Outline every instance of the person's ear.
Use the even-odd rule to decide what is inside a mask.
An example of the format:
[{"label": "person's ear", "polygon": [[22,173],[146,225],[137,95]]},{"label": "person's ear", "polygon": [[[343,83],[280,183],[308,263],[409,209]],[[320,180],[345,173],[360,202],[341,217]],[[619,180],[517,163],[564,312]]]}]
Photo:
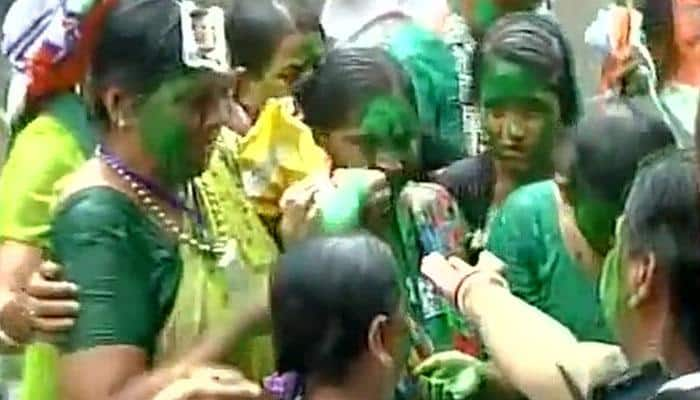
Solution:
[{"label": "person's ear", "polygon": [[100,99],[108,115],[110,125],[119,129],[123,129],[134,124],[135,120],[134,104],[130,96],[125,92],[118,88],[111,87],[104,91],[100,95]]},{"label": "person's ear", "polygon": [[389,344],[390,340],[388,327],[389,325],[389,318],[385,315],[377,315],[370,324],[368,331],[368,336],[367,340],[369,353],[381,364],[386,367],[391,367],[393,364],[393,358],[388,349],[390,348]]},{"label": "person's ear", "polygon": [[657,278],[658,269],[655,254],[652,252],[647,252],[634,266],[629,269],[631,283],[633,288],[632,293],[628,301],[629,308],[635,308],[644,302],[648,300],[653,296],[654,284]]}]

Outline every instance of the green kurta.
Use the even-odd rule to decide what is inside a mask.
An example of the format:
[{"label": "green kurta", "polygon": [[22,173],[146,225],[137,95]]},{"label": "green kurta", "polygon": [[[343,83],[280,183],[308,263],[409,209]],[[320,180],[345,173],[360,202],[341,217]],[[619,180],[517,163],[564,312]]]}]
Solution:
[{"label": "green kurta", "polygon": [[164,232],[124,194],[108,187],[93,187],[76,192],[61,203],[52,225],[52,244],[55,260],[64,266],[66,279],[77,284],[81,289],[79,293],[80,311],[75,325],[62,345],[64,351],[70,352],[102,346],[117,345],[127,345],[139,347],[151,357],[155,352],[158,336],[173,305],[182,271],[182,266],[175,243],[165,236]]},{"label": "green kurta", "polygon": [[558,210],[555,192],[557,189],[553,181],[545,181],[526,186],[512,193],[506,201],[492,223],[487,248],[507,264],[506,276],[514,294],[556,319],[572,331],[579,340],[612,342],[612,336],[604,318],[598,297],[596,281],[568,251],[563,240],[558,219]]}]

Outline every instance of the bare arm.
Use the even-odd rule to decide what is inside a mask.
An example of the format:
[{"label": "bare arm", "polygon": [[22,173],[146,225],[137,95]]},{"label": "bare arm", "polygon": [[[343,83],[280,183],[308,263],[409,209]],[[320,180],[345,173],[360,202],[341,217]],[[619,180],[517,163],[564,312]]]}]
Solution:
[{"label": "bare arm", "polygon": [[505,288],[489,285],[483,285],[471,291],[467,303],[466,314],[477,322],[485,344],[494,362],[503,375],[516,387],[530,398],[535,400],[562,399],[572,399],[571,393],[563,379],[558,367],[563,367],[573,378],[581,392],[586,394],[596,385],[623,371],[627,366],[619,347],[603,344],[578,342],[571,332],[552,318],[514,296]]},{"label": "bare arm", "polygon": [[454,257],[448,261],[436,254],[425,258],[421,270],[438,285],[443,293],[457,301],[459,309],[477,325],[485,345],[494,363],[502,374],[512,385],[529,398],[535,400],[548,400],[575,399],[560,370],[561,366],[572,377],[577,388],[585,395],[596,385],[625,370],[626,362],[618,347],[603,344],[578,342],[571,332],[554,319],[510,293],[498,271],[502,268],[502,262],[489,253],[483,252],[477,266],[473,267]]}]

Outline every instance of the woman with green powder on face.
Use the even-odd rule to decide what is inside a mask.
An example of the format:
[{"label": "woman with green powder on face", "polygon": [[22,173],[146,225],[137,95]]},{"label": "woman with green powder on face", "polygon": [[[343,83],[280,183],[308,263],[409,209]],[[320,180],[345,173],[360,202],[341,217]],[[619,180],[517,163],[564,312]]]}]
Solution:
[{"label": "woman with green powder on face", "polygon": [[548,17],[530,13],[514,13],[500,19],[486,34],[480,48],[477,81],[482,123],[489,140],[489,150],[480,156],[468,158],[454,163],[438,173],[435,180],[449,190],[458,200],[472,231],[470,245],[474,250],[483,248],[488,237],[490,223],[497,210],[509,194],[518,187],[553,175],[552,154],[558,137],[578,120],[579,112],[579,97],[574,76],[572,56],[562,32],[556,23]]},{"label": "woman with green powder on face", "polygon": [[[187,230],[183,227],[203,223],[198,211],[181,198],[179,188],[205,169],[212,145],[224,122],[228,89],[232,76],[226,57],[223,10],[219,9],[202,10],[211,15],[219,59],[199,58],[188,16],[195,6],[187,2],[180,4],[165,0],[123,0],[109,15],[91,66],[98,112],[104,119],[106,133],[96,155],[72,175],[55,209],[51,238],[53,258],[64,266],[66,279],[80,286],[79,299],[81,305],[75,324],[59,347],[62,351],[58,365],[59,398],[82,399],[151,399],[165,386],[181,378],[192,379],[183,385],[210,391],[199,396],[214,395],[216,390],[225,398],[257,395],[258,387],[247,385],[236,391],[229,385],[240,381],[232,371],[201,370],[197,372],[175,368],[152,369],[160,346],[159,338],[163,333],[184,273],[182,245],[186,244],[213,255],[222,252],[235,260],[231,245],[203,235],[204,229]],[[190,394],[164,398],[189,398],[197,393]]]},{"label": "woman with green powder on face", "polygon": [[[415,107],[412,102],[410,82],[394,59],[380,48],[332,50],[315,73],[300,86],[299,99],[307,123],[313,130],[318,143],[327,151],[333,161],[332,179],[318,178],[290,188],[282,200],[286,209],[284,221],[291,219],[291,225],[307,227],[293,239],[302,240],[305,236],[353,231],[362,227],[370,229],[390,245],[398,262],[397,276],[408,295],[409,313],[418,325],[412,330],[415,348],[411,366],[434,351],[451,350],[458,346],[464,351],[478,354],[478,346],[461,341],[469,334],[461,318],[436,297],[430,285],[419,277],[417,268],[421,256],[435,250],[447,254],[463,254],[464,223],[455,202],[440,185],[412,182],[420,170],[418,162],[418,136]],[[471,388],[469,377],[466,386]]]},{"label": "woman with green powder on face", "polygon": [[[619,221],[616,233],[616,247],[620,250],[615,272],[620,276],[603,294],[616,309],[610,324],[615,327],[623,350],[629,361],[629,367],[622,363],[616,367],[623,375],[600,380],[592,379],[594,374],[580,374],[584,370],[607,365],[613,359],[596,359],[576,353],[593,352],[592,343],[583,343],[557,321],[513,296],[493,277],[493,269],[475,268],[453,261],[433,260],[425,265],[423,271],[436,281],[446,295],[459,299],[462,311],[471,316],[479,316],[482,322],[481,329],[496,333],[490,337],[491,344],[498,346],[503,362],[510,370],[510,377],[524,384],[525,392],[533,399],[547,398],[570,399],[592,398],[597,399],[672,399],[697,398],[697,333],[696,280],[698,260],[698,202],[697,161],[691,151],[670,149],[653,156],[642,162],[625,204],[624,217]],[[524,321],[532,328],[514,334],[517,325]],[[524,340],[530,345],[513,357],[513,351]],[[681,378],[667,382],[673,375]],[[567,385],[564,375],[572,378]],[[510,332],[506,336],[497,332]]]},{"label": "woman with green powder on face", "polygon": [[242,137],[235,149],[231,149],[232,157],[236,159],[244,190],[271,232],[276,232],[280,214],[278,203],[283,192],[291,183],[320,169],[327,170],[327,161],[322,149],[315,145],[309,129],[303,123],[291,96],[296,82],[309,73],[322,57],[324,49],[318,18],[318,13],[313,4],[291,0],[234,1],[227,10],[227,38],[232,47],[235,63],[244,69],[236,88],[236,96],[249,123],[238,132]]},{"label": "woman with green powder on face", "polygon": [[559,182],[551,180],[535,183],[519,189],[510,195],[494,220],[487,248],[507,263],[505,273],[513,293],[561,322],[580,340],[609,342],[613,340],[603,315],[596,289],[604,256],[611,248],[615,220],[622,211],[626,188],[632,180],[641,159],[654,151],[673,144],[672,134],[662,120],[641,112],[629,103],[616,100],[602,103],[594,102],[587,107],[586,114],[573,133],[568,146],[563,147],[564,154]]},{"label": "woman with green powder on face", "polygon": [[[382,49],[352,49],[334,50],[328,54],[327,59],[301,88],[299,98],[306,122],[313,130],[318,143],[326,150],[332,160],[337,190],[318,187],[307,192],[312,194],[310,201],[320,208],[316,228],[325,233],[342,232],[364,226],[374,230],[382,238],[391,244],[401,267],[400,276],[409,287],[411,306],[418,322],[424,319],[418,315],[429,315],[428,320],[443,313],[427,298],[421,298],[426,288],[418,287],[415,271],[422,252],[440,250],[449,253],[462,251],[461,237],[454,233],[462,231],[459,212],[448,194],[438,189],[439,193],[409,182],[418,174],[418,126],[410,88],[410,83],[398,64]],[[454,347],[452,335],[443,327],[433,332],[434,345],[441,349]],[[444,231],[432,236],[426,232],[417,232],[414,226],[425,224],[426,229],[441,221]],[[432,215],[426,211],[430,202],[437,202],[436,210],[446,207],[449,212]],[[422,207],[427,214],[415,220],[414,211]],[[423,246],[433,246],[428,250]]]},{"label": "woman with green powder on face", "polygon": [[[307,152],[323,153],[313,142],[308,132],[311,147],[294,148],[295,141],[276,143],[273,136],[253,137],[249,135],[243,138],[224,128],[215,141],[207,170],[188,185],[189,202],[202,211],[208,234],[228,248],[228,256],[203,252],[195,246],[184,244],[179,247],[185,267],[176,302],[162,335],[160,359],[176,358],[195,344],[205,331],[228,327],[232,320],[244,315],[247,308],[265,300],[271,271],[279,252],[274,236],[277,232],[275,214],[260,206],[259,198],[251,193],[247,173],[267,161],[280,162],[284,168],[289,165],[269,157],[283,145],[299,152],[302,160],[312,155]],[[235,82],[235,100],[240,102],[251,120],[267,116],[267,101],[278,103],[274,97],[291,95],[292,83],[308,71],[320,55],[321,43],[317,22],[312,10],[290,1],[261,0],[237,2],[225,5],[226,38],[234,64],[245,69]],[[233,363],[247,376],[258,381],[272,372],[273,366],[272,344],[268,335],[260,332],[234,348],[224,352],[221,360]],[[286,115],[294,124],[269,127],[288,130],[303,124],[294,117]],[[258,158],[249,156],[251,148],[263,149]],[[197,225],[188,225],[187,229],[196,229]]]}]

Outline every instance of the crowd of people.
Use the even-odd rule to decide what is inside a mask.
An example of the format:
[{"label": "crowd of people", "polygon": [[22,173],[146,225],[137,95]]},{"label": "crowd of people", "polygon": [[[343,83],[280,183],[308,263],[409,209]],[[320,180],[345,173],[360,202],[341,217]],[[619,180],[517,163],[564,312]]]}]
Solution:
[{"label": "crowd of people", "polygon": [[590,99],[580,95],[572,50],[548,3],[537,0],[364,0],[14,0],[3,21],[2,53],[13,67],[0,132],[0,384],[9,400],[244,400],[699,399],[700,385],[700,186],[696,132],[700,126],[700,3],[693,0],[630,0],[601,9],[585,38],[601,55],[600,94]]}]

